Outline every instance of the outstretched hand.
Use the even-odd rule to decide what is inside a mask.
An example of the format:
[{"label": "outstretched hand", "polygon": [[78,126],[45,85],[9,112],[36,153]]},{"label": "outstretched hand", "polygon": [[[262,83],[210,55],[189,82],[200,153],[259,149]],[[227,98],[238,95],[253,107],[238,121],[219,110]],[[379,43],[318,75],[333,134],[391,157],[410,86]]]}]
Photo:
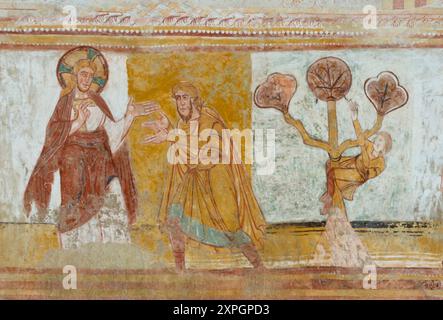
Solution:
[{"label": "outstretched hand", "polygon": [[164,111],[159,110],[160,118],[160,119],[155,120],[147,121],[142,124],[142,127],[148,128],[155,131],[157,133],[160,131],[165,130],[169,127],[170,123],[169,120],[163,112]]},{"label": "outstretched hand", "polygon": [[146,107],[146,111],[150,114],[155,112],[159,112],[160,117],[159,119],[147,121],[142,124],[142,127],[148,128],[154,131],[156,133],[153,135],[144,137],[141,143],[144,144],[153,144],[151,143],[157,144],[161,143],[167,140],[168,133],[168,129],[170,125],[170,121],[169,120],[158,104],[157,105],[153,105]]},{"label": "outstretched hand", "polygon": [[143,116],[149,115],[155,112],[160,110],[160,108],[159,104],[155,101],[147,101],[139,103],[134,103],[133,98],[134,97],[130,97],[127,107],[127,110],[126,115],[129,115],[134,117]]},{"label": "outstretched hand", "polygon": [[141,142],[141,144],[159,144],[167,140],[168,135],[168,131],[166,129],[162,129],[155,134],[150,136],[145,136]]},{"label": "outstretched hand", "polygon": [[353,120],[357,120],[358,116],[358,104],[354,101],[350,100],[348,103],[349,108],[351,112],[351,116]]}]

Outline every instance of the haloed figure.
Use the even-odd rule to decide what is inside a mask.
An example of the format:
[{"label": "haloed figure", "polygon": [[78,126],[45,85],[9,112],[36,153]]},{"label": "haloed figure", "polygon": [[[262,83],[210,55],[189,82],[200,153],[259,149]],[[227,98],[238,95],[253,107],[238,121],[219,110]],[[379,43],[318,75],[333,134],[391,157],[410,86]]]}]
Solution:
[{"label": "haloed figure", "polygon": [[[264,267],[256,248],[262,245],[266,224],[260,208],[253,192],[251,184],[244,166],[241,162],[236,164],[231,162],[227,164],[215,163],[204,164],[199,161],[196,165],[190,161],[192,150],[186,149],[185,162],[171,165],[162,201],[159,219],[161,225],[168,231],[173,251],[177,269],[182,271],[185,267],[185,242],[186,238],[214,247],[238,248],[255,268]],[[191,135],[200,134],[203,130],[212,129],[216,132],[216,139],[219,139],[218,147],[218,155],[222,154],[222,130],[227,128],[221,116],[213,109],[205,106],[199,95],[197,88],[189,82],[182,82],[173,87],[172,94],[175,100],[178,114],[180,118],[176,127],[186,134],[188,145]],[[153,136],[145,138],[144,143],[159,143],[167,140],[168,130],[172,128],[164,113],[160,110],[161,120],[148,122],[143,125],[158,132]],[[206,141],[200,141],[198,146],[200,151]],[[231,141],[229,145],[231,152],[235,152]],[[158,107],[152,109],[152,112],[159,111]]]},{"label": "haloed figure", "polygon": [[358,105],[351,101],[349,104],[354,127],[361,151],[358,156],[350,157],[343,157],[333,168],[329,160],[326,165],[327,181],[327,191],[322,195],[321,200],[324,204],[321,214],[328,215],[332,207],[332,199],[335,193],[341,193],[342,197],[347,200],[352,200],[355,192],[357,188],[369,180],[374,178],[381,174],[385,167],[385,155],[392,149],[392,139],[389,133],[381,131],[377,133],[373,142],[365,138],[358,119]]},{"label": "haloed figure", "polygon": [[[58,71],[60,77],[64,77],[62,82],[63,90],[46,129],[46,139],[40,156],[33,170],[24,195],[24,206],[29,216],[33,203],[42,217],[47,214],[55,172],[60,171],[61,203],[58,218],[58,227],[62,248],[75,248],[89,242],[129,242],[127,225],[135,221],[137,203],[136,192],[125,142],[125,137],[135,117],[142,114],[144,105],[137,105],[129,102],[125,116],[119,121],[115,121],[109,107],[99,94],[107,79],[107,66],[102,55],[91,47],[80,47],[67,52],[62,58],[61,62],[77,59],[72,66],[62,64]],[[104,205],[111,192],[119,196],[119,202],[123,197],[125,202],[104,211]],[[111,215],[118,216],[118,221],[106,219]],[[103,219],[109,222],[105,231]],[[121,215],[120,210],[126,211],[127,217]],[[77,58],[83,55],[86,58]]]}]

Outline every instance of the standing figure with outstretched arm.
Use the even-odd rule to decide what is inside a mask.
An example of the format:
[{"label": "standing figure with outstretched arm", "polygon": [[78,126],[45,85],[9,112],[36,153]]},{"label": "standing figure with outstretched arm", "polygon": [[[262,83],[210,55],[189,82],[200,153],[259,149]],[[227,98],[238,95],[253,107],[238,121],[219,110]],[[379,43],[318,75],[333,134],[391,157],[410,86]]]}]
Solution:
[{"label": "standing figure with outstretched arm", "polygon": [[[144,126],[155,130],[157,134],[145,138],[144,143],[159,143],[182,136],[178,141],[171,145],[170,151],[177,147],[182,154],[181,160],[176,163],[171,163],[160,210],[159,221],[161,228],[169,234],[177,270],[181,271],[185,270],[185,240],[189,239],[216,248],[238,248],[255,268],[262,268],[263,264],[257,248],[262,246],[266,227],[266,223],[254,193],[244,165],[241,161],[231,161],[224,163],[218,160],[223,152],[229,151],[232,158],[236,158],[234,146],[230,141],[227,151],[222,148],[222,131],[227,129],[225,122],[215,110],[204,105],[197,88],[189,82],[180,82],[172,88],[172,96],[176,103],[179,120],[175,130],[159,108],[151,110],[160,112],[161,120],[146,122]],[[202,154],[209,143],[213,145],[210,148],[212,160],[208,162],[202,161]],[[201,137],[210,131],[209,142]],[[193,149],[192,142],[193,137],[199,140]],[[195,157],[196,161],[191,161]]]},{"label": "standing figure with outstretched arm", "polygon": [[[57,222],[60,243],[63,248],[68,249],[78,248],[87,243],[129,242],[129,225],[135,222],[137,209],[137,195],[126,140],[128,132],[135,118],[143,114],[145,107],[149,109],[150,103],[136,104],[130,99],[124,117],[116,121],[106,101],[99,94],[106,84],[108,75],[106,59],[99,51],[91,47],[78,47],[69,51],[60,59],[57,74],[63,89],[57,104],[46,128],[46,138],[40,155],[29,179],[24,195],[24,206],[27,216],[31,215],[33,207],[42,220],[47,216],[55,174],[59,171],[60,178],[61,202],[57,212]],[[107,209],[106,203],[113,200],[117,195],[117,205]]]},{"label": "standing figure with outstretched arm", "polygon": [[382,131],[377,133],[373,142],[365,137],[360,125],[358,118],[358,106],[356,102],[350,100],[349,105],[351,113],[354,129],[361,152],[359,155],[351,157],[343,157],[332,166],[330,159],[326,164],[327,188],[326,192],[322,195],[321,200],[324,204],[322,214],[327,215],[333,206],[333,198],[335,193],[340,193],[340,197],[347,200],[352,200],[355,192],[357,188],[369,180],[380,175],[385,168],[385,162],[384,157],[392,149],[392,140],[389,133]]}]

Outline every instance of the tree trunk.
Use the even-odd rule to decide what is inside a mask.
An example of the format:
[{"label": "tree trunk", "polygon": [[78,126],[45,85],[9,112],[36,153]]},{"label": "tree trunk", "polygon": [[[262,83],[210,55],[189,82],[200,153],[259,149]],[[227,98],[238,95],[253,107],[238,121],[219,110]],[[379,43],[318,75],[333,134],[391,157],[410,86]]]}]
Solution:
[{"label": "tree trunk", "polygon": [[337,154],[338,150],[338,126],[337,122],[336,105],[336,101],[328,101],[327,103],[328,121],[328,140],[329,144],[332,149],[332,151],[330,154],[330,158],[332,159],[336,159],[340,156]]}]

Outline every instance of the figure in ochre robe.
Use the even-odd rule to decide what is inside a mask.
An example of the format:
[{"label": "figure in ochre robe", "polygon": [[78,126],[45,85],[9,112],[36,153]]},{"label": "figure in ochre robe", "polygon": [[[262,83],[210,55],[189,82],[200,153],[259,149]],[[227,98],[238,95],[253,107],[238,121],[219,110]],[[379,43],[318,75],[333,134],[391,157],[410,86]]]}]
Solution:
[{"label": "figure in ochre robe", "polygon": [[26,213],[30,214],[33,202],[41,216],[46,214],[50,200],[54,175],[58,170],[60,173],[61,205],[58,211],[58,228],[63,248],[77,247],[84,243],[101,241],[106,242],[114,239],[104,239],[100,223],[97,219],[113,182],[117,181],[116,190],[123,194],[125,208],[127,212],[127,223],[135,223],[137,206],[137,195],[128,155],[128,151],[124,140],[134,117],[139,115],[140,105],[135,105],[130,101],[125,117],[119,121],[115,121],[110,109],[98,93],[90,88],[98,67],[93,59],[98,53],[91,55],[92,47],[88,52],[92,59],[79,59],[73,67],[74,83],[69,83],[64,89],[47,126],[45,142],[40,156],[31,175],[24,194],[24,205]]},{"label": "figure in ochre robe", "polygon": [[[254,267],[264,267],[256,248],[260,248],[263,244],[266,223],[258,203],[254,195],[245,167],[237,157],[236,163],[221,163],[220,158],[225,150],[221,150],[222,145],[222,130],[227,128],[223,120],[216,111],[203,105],[199,97],[197,89],[190,83],[183,82],[173,87],[173,97],[175,98],[180,119],[176,128],[180,130],[187,139],[179,139],[174,146],[184,151],[181,161],[171,165],[167,180],[160,210],[159,221],[162,226],[166,227],[169,233],[177,267],[180,271],[184,269],[184,247],[185,237],[192,240],[214,247],[239,248]],[[192,158],[207,145],[207,141],[199,141],[197,151],[189,147],[192,134],[197,139],[207,130],[212,129],[210,141],[218,141],[210,147],[212,153],[215,147],[218,151],[215,156],[220,162],[214,161],[205,164],[199,161],[193,164]],[[145,143],[158,143],[166,140],[168,133],[168,126],[169,122],[164,115],[161,120],[154,122],[148,122],[145,126],[155,129],[158,134],[145,138]],[[235,152],[233,144],[229,142],[229,153],[234,157],[239,156]],[[180,141],[184,141],[184,145],[180,146]]]},{"label": "figure in ochre robe", "polygon": [[357,104],[351,102],[350,105],[352,113],[353,123],[357,138],[359,142],[361,153],[353,157],[342,157],[341,160],[332,167],[329,160],[326,165],[327,189],[320,200],[324,203],[322,214],[327,214],[331,208],[332,204],[332,199],[335,193],[340,192],[343,199],[352,200],[355,192],[357,188],[369,180],[376,177],[382,173],[385,168],[385,163],[384,156],[392,149],[392,140],[390,135],[386,132],[378,132],[374,142],[364,138],[363,132],[357,117]]},{"label": "figure in ochre robe", "polygon": [[326,165],[326,173],[327,177],[326,192],[320,197],[324,205],[321,214],[328,215],[324,231],[317,245],[313,262],[323,264],[326,252],[325,247],[330,247],[332,265],[346,267],[370,265],[374,264],[365,246],[355,232],[346,216],[343,199],[351,201],[358,187],[381,174],[385,168],[385,155],[392,149],[392,138],[387,132],[378,132],[374,142],[365,138],[358,120],[358,105],[350,100],[349,105],[359,147],[361,151],[359,155],[352,157],[343,157],[338,161],[328,161]]}]

